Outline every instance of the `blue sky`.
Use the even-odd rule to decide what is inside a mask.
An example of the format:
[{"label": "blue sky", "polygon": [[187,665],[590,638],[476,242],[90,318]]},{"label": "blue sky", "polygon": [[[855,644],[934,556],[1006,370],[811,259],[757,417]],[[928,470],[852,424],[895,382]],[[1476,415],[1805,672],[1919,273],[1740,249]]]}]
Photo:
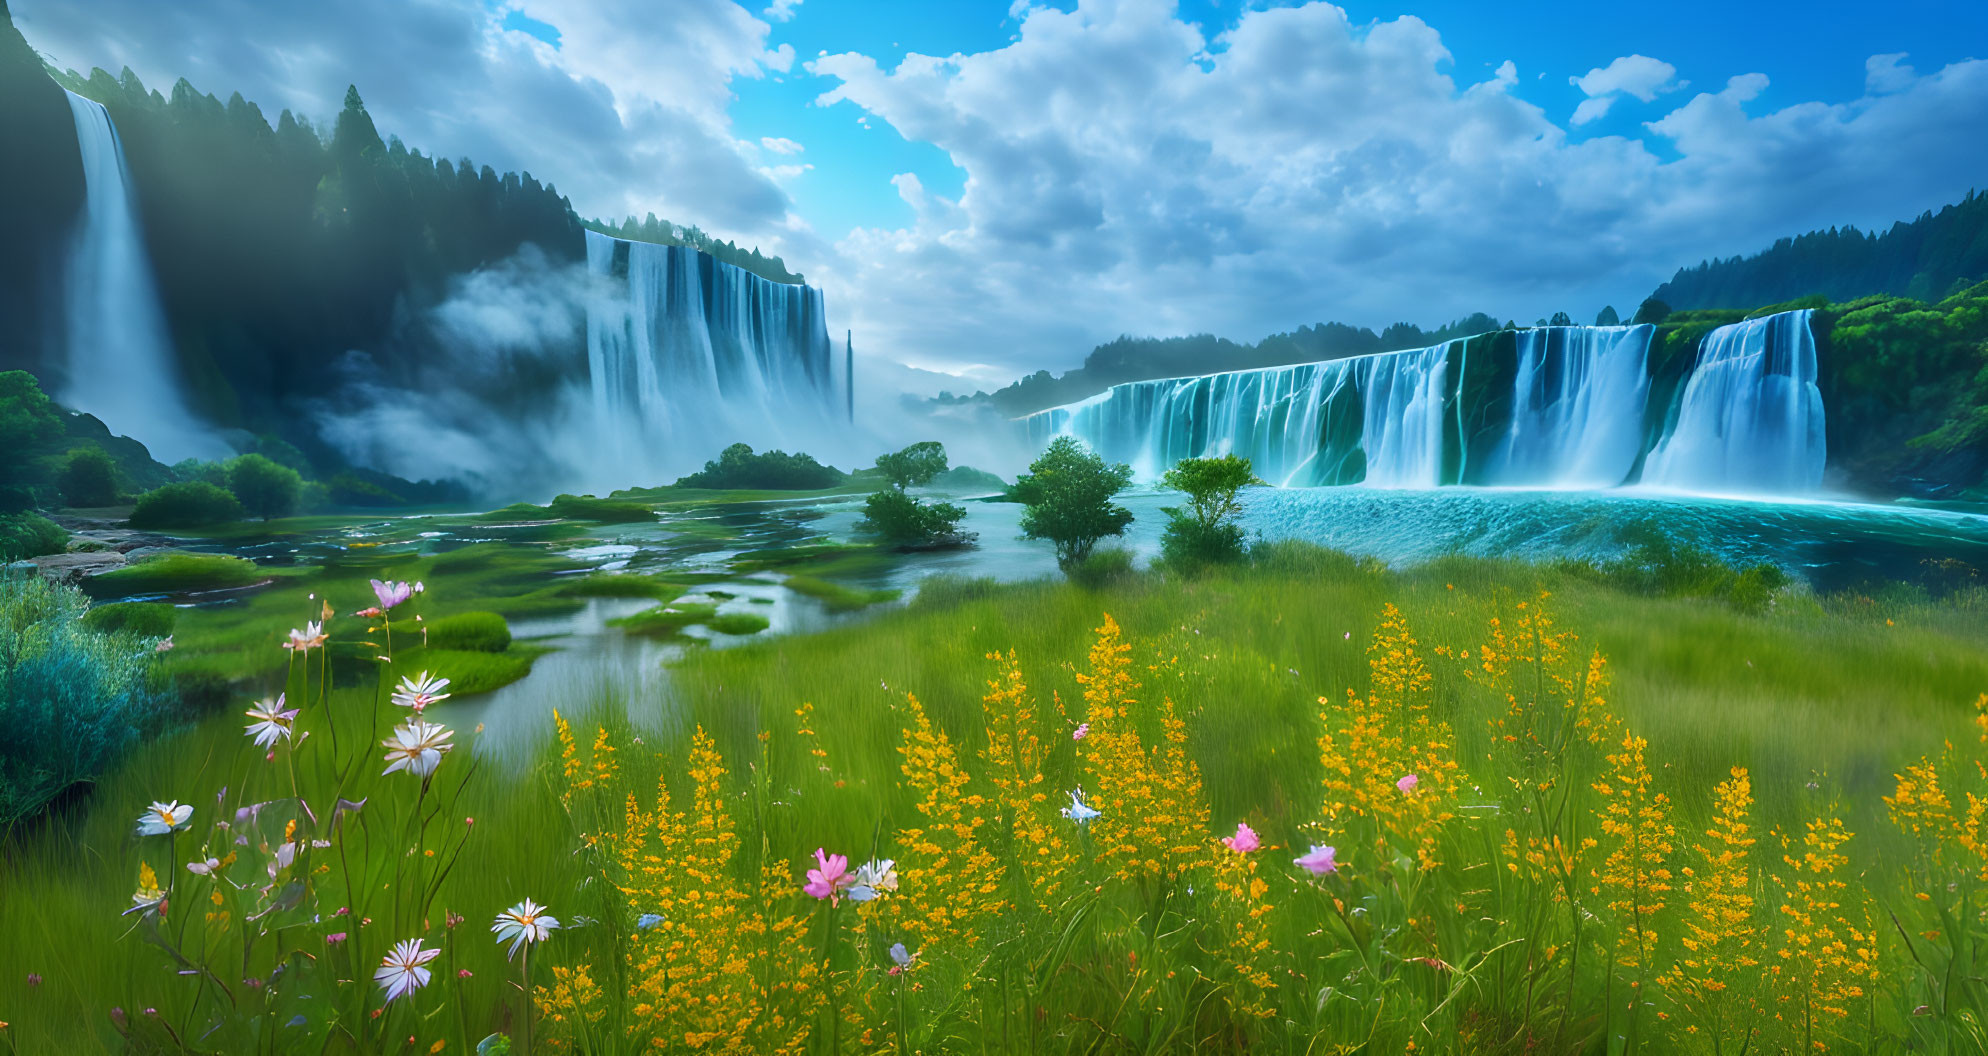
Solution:
[{"label": "blue sky", "polygon": [[59,66],[130,66],[156,87],[186,75],[198,88],[327,119],[356,82],[381,128],[426,151],[527,171],[556,184],[584,215],[656,214],[778,253],[826,291],[833,329],[851,328],[876,371],[895,363],[962,375],[954,380],[895,374],[905,385],[990,386],[1036,368],[1065,369],[1112,336],[1208,331],[1243,340],[1331,319],[1379,328],[1401,319],[1429,326],[1479,310],[1524,321],[1563,310],[1588,319],[1605,303],[1627,311],[1677,267],[1831,224],[1883,225],[1959,198],[1988,175],[1988,4],[1673,2],[1619,5],[1346,0],[1344,6],[1155,0],[351,0],[334,5],[237,0],[12,0],[17,24]]}]

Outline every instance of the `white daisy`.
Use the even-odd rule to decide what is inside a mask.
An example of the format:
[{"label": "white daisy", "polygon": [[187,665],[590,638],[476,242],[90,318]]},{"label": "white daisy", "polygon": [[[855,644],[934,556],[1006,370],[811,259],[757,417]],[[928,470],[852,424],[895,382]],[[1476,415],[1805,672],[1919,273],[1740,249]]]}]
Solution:
[{"label": "white daisy", "polygon": [[254,721],[244,729],[258,747],[267,749],[279,739],[289,740],[293,735],[295,718],[299,709],[284,710],[285,694],[280,694],[274,701],[265,699],[244,713]]},{"label": "white daisy", "polygon": [[401,941],[383,958],[381,966],[374,973],[374,980],[383,987],[385,1000],[390,1002],[402,996],[408,995],[429,983],[431,972],[424,965],[439,955],[442,950],[424,948],[420,939]]},{"label": "white daisy", "polygon": [[511,944],[506,956],[515,957],[522,945],[544,941],[552,930],[561,927],[557,919],[545,914],[545,909],[528,898],[496,916],[492,929],[500,943],[508,940]]},{"label": "white daisy", "polygon": [[872,901],[882,893],[895,892],[898,888],[898,876],[894,866],[894,860],[884,859],[869,862],[859,866],[855,875],[855,882],[848,892],[848,898],[858,902]]},{"label": "white daisy", "polygon": [[452,735],[448,728],[416,719],[397,727],[390,738],[381,742],[388,750],[384,758],[388,764],[382,775],[404,770],[425,779],[435,772],[443,755],[454,747],[448,740]]},{"label": "white daisy", "polygon": [[184,829],[190,822],[194,807],[176,802],[155,802],[137,820],[137,832],[141,835],[161,835]]},{"label": "white daisy", "polygon": [[412,708],[415,713],[420,714],[427,706],[448,698],[451,694],[441,691],[449,685],[450,680],[445,678],[431,679],[428,672],[424,671],[414,678],[403,678],[392,696],[393,703],[400,706]]}]

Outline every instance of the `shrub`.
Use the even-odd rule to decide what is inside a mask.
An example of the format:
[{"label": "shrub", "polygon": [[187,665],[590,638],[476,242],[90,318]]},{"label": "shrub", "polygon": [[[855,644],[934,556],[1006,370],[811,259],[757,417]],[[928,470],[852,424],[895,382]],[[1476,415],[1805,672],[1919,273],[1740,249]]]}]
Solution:
[{"label": "shrub", "polygon": [[996,578],[985,576],[973,577],[952,573],[933,575],[922,582],[911,602],[913,607],[943,607],[994,596],[1002,586]]},{"label": "shrub", "polygon": [[125,632],[140,638],[162,638],[172,634],[176,622],[177,610],[170,604],[145,602],[100,604],[91,607],[83,619],[86,626],[103,633]]},{"label": "shrub", "polygon": [[473,611],[435,619],[426,623],[426,642],[429,648],[437,649],[484,652],[503,652],[510,646],[513,636],[503,616],[493,612]]},{"label": "shrub", "polygon": [[244,513],[243,505],[233,494],[214,484],[203,481],[183,481],[163,486],[141,496],[128,521],[136,528],[180,528],[208,526],[242,520]]},{"label": "shrub", "polygon": [[85,587],[92,595],[100,597],[155,593],[182,593],[249,586],[265,578],[263,571],[251,560],[227,555],[170,553],[97,575],[86,581]]},{"label": "shrub", "polygon": [[265,521],[294,512],[303,494],[303,480],[297,471],[258,454],[247,454],[232,460],[227,467],[228,487],[247,511]]},{"label": "shrub", "polygon": [[0,830],[38,812],[70,785],[97,777],[142,736],[158,728],[165,713],[165,700],[146,687],[152,651],[132,648],[130,640],[92,630],[81,620],[88,602],[72,588],[54,586],[33,575],[0,578],[0,728],[7,732],[0,740]]},{"label": "shrub", "polygon": [[549,504],[549,511],[554,516],[566,519],[595,521],[606,523],[628,523],[654,520],[656,515],[650,507],[636,502],[561,494]]},{"label": "shrub", "polygon": [[0,450],[8,454],[0,460],[0,483],[24,477],[30,473],[27,458],[19,457],[58,435],[62,428],[61,419],[53,404],[41,390],[34,376],[24,371],[0,371]]},{"label": "shrub", "polygon": [[1020,523],[1025,538],[1050,540],[1055,546],[1059,565],[1067,570],[1087,557],[1098,540],[1122,534],[1133,519],[1131,512],[1109,500],[1129,485],[1132,474],[1128,464],[1110,465],[1073,437],[1064,436],[1056,438],[1011,490],[1010,496],[1028,507]]},{"label": "shrub", "polygon": [[0,514],[0,560],[9,561],[62,552],[68,538],[68,533],[48,519],[32,512]]},{"label": "shrub", "polygon": [[1065,570],[1071,580],[1079,585],[1089,589],[1100,589],[1129,578],[1134,573],[1134,558],[1130,551],[1119,546],[1090,552],[1066,565]]},{"label": "shrub", "polygon": [[70,452],[59,474],[57,483],[66,504],[73,507],[97,507],[113,505],[117,500],[115,465],[110,456],[99,447],[91,446],[78,448]]},{"label": "shrub", "polygon": [[707,461],[702,471],[677,479],[675,487],[714,489],[815,490],[835,487],[846,479],[845,475],[832,467],[821,465],[811,456],[801,453],[789,454],[776,450],[757,455],[748,444],[736,443],[724,449],[718,459]]},{"label": "shrub", "polygon": [[888,489],[871,494],[865,502],[865,516],[856,526],[857,531],[875,535],[888,542],[903,546],[962,545],[972,540],[974,534],[958,532],[957,526],[967,513],[963,507],[949,503],[926,504],[900,490]]},{"label": "shrub", "polygon": [[1168,471],[1163,478],[1164,486],[1187,493],[1189,501],[1186,509],[1164,508],[1169,521],[1162,538],[1162,554],[1168,564],[1184,568],[1241,560],[1245,555],[1244,532],[1233,520],[1242,511],[1237,497],[1243,489],[1264,483],[1256,477],[1249,459],[1232,454],[1219,457],[1184,459]]}]

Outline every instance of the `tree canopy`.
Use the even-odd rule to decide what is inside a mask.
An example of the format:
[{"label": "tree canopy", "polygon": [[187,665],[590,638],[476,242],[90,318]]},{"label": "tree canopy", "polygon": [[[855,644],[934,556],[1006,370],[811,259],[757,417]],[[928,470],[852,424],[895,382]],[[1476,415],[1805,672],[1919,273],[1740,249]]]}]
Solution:
[{"label": "tree canopy", "polygon": [[1009,495],[1027,507],[1020,524],[1025,538],[1048,540],[1054,544],[1059,564],[1066,569],[1088,557],[1095,545],[1102,539],[1122,534],[1134,519],[1130,511],[1109,501],[1131,483],[1132,469],[1125,464],[1112,465],[1071,436],[1060,436],[1031,464],[1029,473],[1018,478]]}]

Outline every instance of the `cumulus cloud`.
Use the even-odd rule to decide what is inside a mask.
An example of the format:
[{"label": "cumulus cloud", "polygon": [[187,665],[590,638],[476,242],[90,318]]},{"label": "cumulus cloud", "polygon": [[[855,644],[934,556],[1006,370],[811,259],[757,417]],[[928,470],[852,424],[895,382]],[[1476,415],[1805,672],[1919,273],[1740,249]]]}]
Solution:
[{"label": "cumulus cloud", "polygon": [[[769,47],[770,24],[731,0],[361,0],[335,4],[286,4],[239,0],[162,4],[141,0],[14,0],[14,18],[31,43],[63,67],[132,67],[148,84],[166,91],[179,76],[223,98],[237,89],[272,116],[286,107],[324,123],[337,114],[347,83],[357,84],[380,128],[431,154],[531,172],[567,193],[583,216],[660,215],[774,245],[789,227],[790,199],[755,163],[756,147],[734,137],[728,115],[732,80],[787,71],[795,59],[790,45]],[[513,13],[557,29],[557,45],[504,25]]]},{"label": "cumulus cloud", "polygon": [[[833,81],[819,103],[849,106],[945,153],[965,176],[956,200],[905,174],[891,180],[913,216],[902,228],[859,228],[838,242],[834,259],[810,269],[853,314],[860,344],[934,370],[992,363],[1020,371],[1072,365],[1092,345],[1119,335],[1210,331],[1244,339],[1333,318],[1379,327],[1403,319],[1429,324],[1481,310],[1521,319],[1637,302],[1682,263],[1758,249],[1781,235],[1835,223],[1879,224],[1957,198],[1988,164],[1988,142],[1951,129],[1988,126],[1988,62],[1962,61],[1883,96],[1749,114],[1767,79],[1747,72],[1674,108],[1635,137],[1601,136],[1577,140],[1522,94],[1515,66],[1474,81],[1460,74],[1437,29],[1413,17],[1358,26],[1329,4],[1246,10],[1232,28],[1210,39],[1163,0],[1083,0],[1072,9],[1029,8],[1014,42],[986,53],[908,56],[891,67],[861,53],[821,56],[807,68]],[[1597,93],[1654,99],[1680,87],[1669,64],[1629,55],[1587,75]]]},{"label": "cumulus cloud", "polygon": [[796,10],[805,0],[773,0],[763,11],[761,15],[771,21],[782,22],[791,21],[795,16]]},{"label": "cumulus cloud", "polygon": [[1885,94],[1902,90],[1910,85],[1915,77],[1915,70],[1902,62],[1907,56],[1906,52],[1873,55],[1866,60],[1866,91],[1871,94]]},{"label": "cumulus cloud", "polygon": [[1577,108],[1572,118],[1573,125],[1585,124],[1604,116],[1617,98],[1625,94],[1646,102],[1654,101],[1660,92],[1684,88],[1687,82],[1675,82],[1676,68],[1669,63],[1638,54],[1617,57],[1606,67],[1592,69],[1585,75],[1570,78],[1570,82],[1581,89],[1588,97]]},{"label": "cumulus cloud", "polygon": [[760,141],[762,148],[774,153],[785,155],[791,155],[798,154],[804,151],[803,145],[793,140],[782,137],[762,137]]}]

